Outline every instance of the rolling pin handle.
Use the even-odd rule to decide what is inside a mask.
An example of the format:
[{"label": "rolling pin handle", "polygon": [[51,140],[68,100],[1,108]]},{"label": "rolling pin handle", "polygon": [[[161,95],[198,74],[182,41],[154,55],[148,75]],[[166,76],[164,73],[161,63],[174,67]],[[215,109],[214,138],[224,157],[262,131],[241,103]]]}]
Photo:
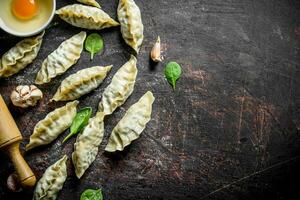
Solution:
[{"label": "rolling pin handle", "polygon": [[30,188],[34,186],[36,182],[36,178],[32,171],[24,159],[20,152],[19,147],[19,142],[17,142],[7,147],[7,151],[12,161],[17,173],[22,187],[26,188]]}]

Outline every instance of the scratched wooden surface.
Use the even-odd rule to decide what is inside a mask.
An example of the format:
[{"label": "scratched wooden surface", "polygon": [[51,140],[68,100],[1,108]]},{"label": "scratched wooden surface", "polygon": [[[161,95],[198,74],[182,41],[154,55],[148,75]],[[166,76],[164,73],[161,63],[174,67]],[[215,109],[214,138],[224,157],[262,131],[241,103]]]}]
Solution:
[{"label": "scratched wooden surface", "polygon": [[[102,188],[106,199],[264,199],[268,197],[275,199],[290,199],[298,191],[300,157],[299,81],[300,41],[300,2],[296,0],[193,0],[186,1],[169,0],[136,0],[142,11],[145,28],[145,40],[138,59],[139,72],[135,91],[125,104],[105,121],[105,138],[96,160],[87,171],[81,180],[76,179],[71,161],[68,161],[68,178],[58,198],[62,200],[79,199],[80,193],[87,188]],[[46,96],[37,107],[23,110],[12,107],[9,98],[10,93],[18,84],[32,84],[43,60],[51,52],[63,41],[80,31],[55,17],[53,26],[46,31],[45,39],[37,59],[23,71],[12,77],[0,80],[0,91],[8,104],[24,137],[21,148],[28,142],[34,126],[40,120],[49,112],[64,103],[49,104],[48,102],[63,79],[81,69],[95,65],[104,65],[113,64],[114,68],[102,85],[92,93],[81,98],[79,107],[92,106],[95,110],[104,89],[109,83],[114,73],[130,56],[130,49],[125,45],[117,28],[100,31],[105,41],[105,51],[90,62],[88,52],[83,52],[79,62],[65,74],[57,78],[47,85],[40,87]],[[111,155],[102,152],[109,134],[128,107],[136,101],[147,90],[152,90],[156,98],[153,108],[152,119],[141,137],[123,152]],[[66,145],[60,144],[67,131],[51,144],[29,152],[24,155],[39,179],[46,168],[64,154],[71,155],[75,138],[71,139]],[[6,178],[14,169],[3,152],[0,156],[0,200],[23,199],[32,199],[32,190],[19,193],[10,193],[6,187]],[[182,65],[183,74],[174,93],[164,79],[163,67],[166,62],[173,60]],[[165,63],[154,66],[149,61],[148,54],[157,35],[161,36],[164,53]],[[21,39],[0,32],[0,54],[4,53]],[[103,9],[116,19],[117,1],[101,0]],[[58,7],[65,5],[70,1],[58,0]]]}]

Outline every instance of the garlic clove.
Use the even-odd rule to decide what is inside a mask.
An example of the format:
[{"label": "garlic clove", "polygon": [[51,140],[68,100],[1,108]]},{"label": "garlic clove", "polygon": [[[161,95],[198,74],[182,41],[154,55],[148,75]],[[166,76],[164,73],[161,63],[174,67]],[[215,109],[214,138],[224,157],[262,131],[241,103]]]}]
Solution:
[{"label": "garlic clove", "polygon": [[32,85],[30,87],[31,92],[31,96],[35,98],[43,98],[43,94],[42,94],[41,90],[39,90],[36,86]]},{"label": "garlic clove", "polygon": [[20,88],[20,97],[24,99],[24,100],[30,98],[30,87],[26,85],[26,86]]},{"label": "garlic clove", "polygon": [[161,52],[161,46],[160,37],[158,36],[157,40],[152,49],[150,54],[151,58],[154,62],[160,62],[162,61]]},{"label": "garlic clove", "polygon": [[35,90],[31,92],[31,97],[38,98],[39,98],[39,99],[43,97],[43,95],[41,91],[39,90]]}]

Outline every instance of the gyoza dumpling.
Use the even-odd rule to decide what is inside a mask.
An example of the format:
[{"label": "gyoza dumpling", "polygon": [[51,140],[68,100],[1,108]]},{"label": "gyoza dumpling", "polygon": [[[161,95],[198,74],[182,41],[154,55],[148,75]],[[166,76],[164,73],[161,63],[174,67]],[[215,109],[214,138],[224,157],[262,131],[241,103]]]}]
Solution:
[{"label": "gyoza dumpling", "polygon": [[104,125],[103,121],[104,117],[103,113],[99,112],[98,112],[95,117],[89,120],[89,124],[84,128],[83,132],[78,135],[76,141],[74,145],[74,151],[72,155],[73,165],[74,163],[75,168],[75,172],[77,177],[80,178],[95,159],[98,152],[98,147],[102,141],[104,133]]},{"label": "gyoza dumpling", "polygon": [[126,43],[130,46],[138,53],[140,47],[143,41],[144,36],[143,33],[144,28],[141,17],[141,13],[139,8],[134,1],[135,0],[119,0],[118,11],[117,10],[118,17],[121,27],[121,32],[124,39]]},{"label": "gyoza dumpling", "polygon": [[135,83],[138,70],[137,69],[136,65],[137,61],[135,57],[131,56],[130,60],[121,67],[116,73],[113,77],[111,82],[109,86],[104,90],[102,97],[102,99],[99,105],[98,111],[100,112],[104,112],[104,115],[109,115],[113,113],[115,109],[123,104],[131,94],[133,91]]},{"label": "gyoza dumpling", "polygon": [[118,150],[121,151],[134,140],[136,140],[140,135],[145,128],[147,123],[150,121],[151,117],[152,109],[152,105],[155,99],[152,93],[149,91],[141,97],[139,101],[130,107],[124,116],[119,122],[113,130],[111,134],[107,145],[105,150],[109,152],[114,152]]},{"label": "gyoza dumpling", "polygon": [[74,5],[69,5],[62,8],[56,11],[56,15],[57,13],[61,19],[74,26],[87,29],[95,30],[99,30],[110,27],[117,26],[119,25],[119,23],[112,19],[109,15],[99,8],[77,4],[72,4]]},{"label": "gyoza dumpling", "polygon": [[50,82],[52,78],[54,78],[57,76],[62,74],[75,64],[80,57],[83,47],[84,41],[86,37],[86,32],[79,32],[81,33],[75,35],[67,40],[61,43],[61,45],[44,60],[41,68],[37,75],[35,82],[37,84],[42,84]]},{"label": "gyoza dumpling", "polygon": [[112,66],[103,67],[99,66],[95,66],[95,67],[88,68],[81,70],[76,73],[71,75],[62,81],[62,82],[56,93],[52,99],[52,100],[57,101],[64,101],[73,100],[77,99],[83,95],[88,93],[95,89],[100,85],[107,75],[107,73],[111,70]]},{"label": "gyoza dumpling", "polygon": [[0,77],[8,77],[19,72],[19,71],[23,69],[35,59],[39,51],[41,46],[44,33],[44,30],[42,33],[34,37],[27,38],[23,40],[18,43],[12,48],[2,56],[2,59],[0,59]]},{"label": "gyoza dumpling", "polygon": [[35,189],[33,197],[33,200],[55,200],[57,197],[58,193],[63,187],[65,181],[67,177],[67,167],[66,165],[67,157],[65,154],[62,158],[52,165],[47,168],[45,172],[41,178],[38,182]]},{"label": "gyoza dumpling", "polygon": [[30,137],[30,142],[26,146],[26,151],[27,151],[33,148],[41,145],[45,145],[50,143],[54,140],[63,132],[68,128],[71,126],[73,120],[76,115],[77,110],[76,108],[79,102],[78,101],[75,101],[68,103],[64,106],[56,109],[48,114],[45,118],[37,123],[34,129],[33,133]]},{"label": "gyoza dumpling", "polygon": [[77,0],[78,2],[88,5],[94,6],[100,8],[100,7],[99,3],[95,0]]}]

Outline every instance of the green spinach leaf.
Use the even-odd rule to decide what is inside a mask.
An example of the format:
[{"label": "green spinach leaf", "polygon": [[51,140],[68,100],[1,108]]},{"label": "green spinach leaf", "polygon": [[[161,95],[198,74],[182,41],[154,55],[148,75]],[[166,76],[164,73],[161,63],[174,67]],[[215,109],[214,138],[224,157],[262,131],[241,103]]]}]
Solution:
[{"label": "green spinach leaf", "polygon": [[170,62],[166,65],[165,69],[164,74],[165,72],[165,76],[169,83],[172,85],[173,89],[174,91],[176,87],[176,83],[179,78],[180,78],[181,74],[182,73],[181,68],[179,64],[175,62]]},{"label": "green spinach leaf", "polygon": [[63,143],[65,142],[74,135],[81,131],[88,123],[90,117],[92,113],[92,109],[91,107],[87,107],[82,109],[78,112],[73,120],[72,124],[70,128],[70,132],[68,136],[67,135],[63,141]]},{"label": "green spinach leaf", "polygon": [[93,60],[94,54],[98,53],[99,52],[103,49],[104,45],[104,43],[103,39],[100,35],[96,33],[91,33],[93,34],[90,34],[87,38],[85,42],[85,49],[90,52],[91,56],[91,60]]},{"label": "green spinach leaf", "polygon": [[101,189],[96,190],[90,189],[88,189],[84,191],[81,195],[80,200],[103,200],[103,197]]}]

